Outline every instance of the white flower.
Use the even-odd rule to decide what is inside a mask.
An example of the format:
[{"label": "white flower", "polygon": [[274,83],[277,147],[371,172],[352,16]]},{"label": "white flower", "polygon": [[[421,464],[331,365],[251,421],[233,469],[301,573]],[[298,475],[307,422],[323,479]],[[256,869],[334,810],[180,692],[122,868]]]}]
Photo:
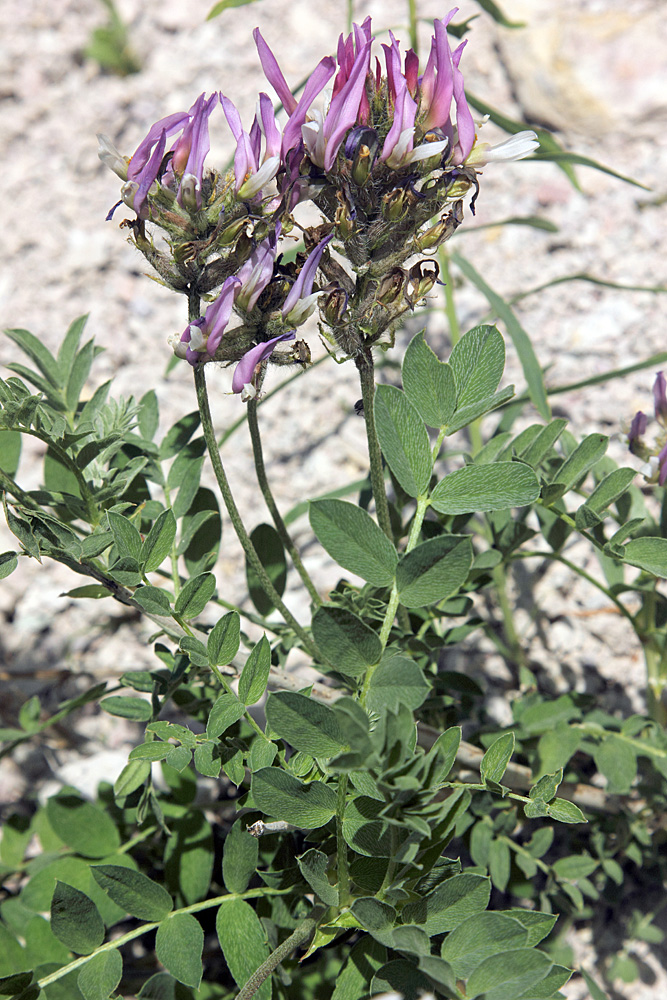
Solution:
[{"label": "white flower", "polygon": [[535,132],[527,130],[514,134],[502,142],[492,146],[487,143],[476,143],[465,163],[479,168],[491,162],[513,161],[521,159],[533,153],[539,146],[539,141]]},{"label": "white flower", "polygon": [[127,179],[128,159],[122,156],[111,141],[109,137],[101,133],[97,133],[98,145],[98,156],[101,161],[119,177],[125,182]]}]

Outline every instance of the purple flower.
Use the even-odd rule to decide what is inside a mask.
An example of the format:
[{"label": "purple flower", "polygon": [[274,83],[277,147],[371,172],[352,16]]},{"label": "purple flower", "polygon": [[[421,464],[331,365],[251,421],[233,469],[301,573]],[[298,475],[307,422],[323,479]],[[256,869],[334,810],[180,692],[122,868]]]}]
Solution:
[{"label": "purple flower", "polygon": [[298,102],[292,94],[273,54],[257,27],[253,33],[263,70],[268,81],[276,92],[288,115],[289,119],[283,131],[281,154],[284,161],[289,150],[294,148],[301,140],[301,127],[305,122],[310,106],[329,81],[335,70],[335,60],[331,57],[323,58],[313,72],[306,83],[301,97]]},{"label": "purple flower", "polygon": [[658,458],[659,473],[658,478],[658,482],[659,486],[663,487],[667,481],[667,445],[666,443],[659,453]]},{"label": "purple flower", "polygon": [[193,366],[205,361],[211,360],[220,344],[222,337],[230,319],[235,298],[241,286],[241,282],[238,277],[232,276],[226,279],[217,298],[207,309],[205,315],[189,324],[174,347],[177,356],[184,358]]},{"label": "purple flower", "polygon": [[[257,111],[249,134],[243,128],[239,114],[233,103],[225,95],[220,95],[222,107],[237,144],[234,163],[236,193],[241,200],[250,200],[261,194],[263,187],[276,176],[281,163],[280,152],[282,138],[269,96],[263,93],[259,97]],[[266,142],[263,158],[261,154],[262,136]]]},{"label": "purple flower", "polygon": [[[464,88],[464,78],[459,68],[459,64],[466,42],[464,41],[455,51],[452,56],[453,70],[453,94],[456,110],[456,143],[452,141],[451,152],[451,159],[456,164],[461,164],[466,160],[472,149],[476,136],[475,124],[466,99]],[[453,132],[450,121],[449,129],[444,131]],[[449,136],[453,141],[453,134]]]},{"label": "purple flower", "polygon": [[282,315],[286,322],[297,326],[302,324],[312,312],[319,292],[312,293],[312,288],[321,257],[333,234],[321,240],[310,254],[303,266],[282,307]]},{"label": "purple flower", "polygon": [[366,34],[355,25],[356,33],[357,53],[348,75],[345,71],[349,62],[346,52],[345,61],[336,78],[332,99],[325,116],[317,111],[313,112],[313,120],[303,125],[301,130],[304,142],[310,158],[315,164],[329,172],[332,168],[339,148],[346,134],[355,124],[364,123],[368,116],[362,105],[367,99],[365,93],[366,78],[369,68],[372,39],[366,40]]},{"label": "purple flower", "polygon": [[630,452],[636,455],[640,454],[641,438],[645,432],[647,427],[647,417],[642,411],[638,411],[633,418],[628,435],[628,444]]},{"label": "purple flower", "polygon": [[667,427],[667,381],[662,371],[657,373],[653,389],[655,411],[655,416],[658,421],[663,427]]},{"label": "purple flower", "polygon": [[[463,163],[471,152],[475,139],[475,125],[465,96],[463,76],[459,68],[460,59],[466,43],[464,42],[452,53],[448,42],[447,26],[459,8],[455,8],[442,19],[434,21],[434,30],[429,57],[425,71],[419,83],[419,124],[424,132],[436,129],[449,141],[450,151],[448,159],[455,164]],[[456,128],[452,122],[451,113],[452,99],[454,99],[456,114]],[[414,76],[414,61],[410,60],[410,77]],[[408,61],[406,56],[406,75],[408,71]]]},{"label": "purple flower", "polygon": [[147,217],[146,200],[150,189],[160,175],[165,154],[167,138],[180,131],[182,135],[172,148],[172,160],[165,172],[165,183],[178,188],[178,201],[182,204],[182,181],[188,180],[183,190],[190,190],[193,186],[196,193],[197,207],[201,205],[200,191],[204,161],[209,149],[208,118],[218,98],[216,93],[206,101],[203,93],[186,113],[179,112],[165,117],[154,124],[131,158],[127,170],[127,184],[123,195],[140,217]]},{"label": "purple flower", "polygon": [[269,358],[278,342],[295,339],[295,331],[291,331],[279,335],[266,342],[262,342],[248,351],[237,365],[232,380],[232,392],[241,394],[246,386],[251,385],[257,365]]},{"label": "purple flower", "polygon": [[220,96],[215,92],[207,101],[202,93],[190,110],[191,118],[184,128],[181,136],[173,148],[173,153],[168,169],[165,173],[165,184],[178,187],[177,201],[182,205],[186,178],[195,188],[197,209],[201,208],[201,188],[205,159],[210,149],[208,122],[211,113]]},{"label": "purple flower", "polygon": [[245,310],[249,311],[253,309],[263,290],[267,287],[273,276],[273,269],[276,256],[278,239],[281,231],[281,223],[278,221],[273,232],[257,246],[248,259],[238,271],[238,277],[242,284],[238,297],[238,305]]}]

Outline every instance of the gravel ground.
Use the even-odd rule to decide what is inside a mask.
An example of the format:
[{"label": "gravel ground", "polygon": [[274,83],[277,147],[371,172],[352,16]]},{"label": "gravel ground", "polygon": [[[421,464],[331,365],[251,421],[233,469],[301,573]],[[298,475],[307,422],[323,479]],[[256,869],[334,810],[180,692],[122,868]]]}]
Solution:
[{"label": "gravel ground", "polygon": [[[343,0],[264,0],[205,23],[210,1],[122,0],[118,3],[142,72],[123,78],[107,75],[83,53],[91,32],[104,21],[104,8],[91,0],[3,0],[0,10],[0,129],[5,139],[4,260],[0,281],[1,325],[28,328],[54,351],[74,316],[91,313],[86,333],[106,349],[93,370],[94,386],[114,375],[117,396],[157,389],[164,428],[195,406],[190,376],[184,364],[165,379],[168,335],[184,327],[184,303],[144,276],[144,263],[118,230],[121,211],[110,224],[103,219],[117,196],[117,181],[97,160],[95,131],[107,132],[123,152],[131,152],[155,119],[190,105],[199,92],[221,89],[237,103],[244,121],[250,121],[258,89],[267,89],[250,36],[256,23],[277,53],[288,81],[296,85],[323,54],[332,51],[344,20]],[[598,171],[579,168],[579,192],[553,164],[519,163],[486,168],[475,220],[468,215],[455,245],[505,298],[561,276],[583,272],[626,285],[665,285],[666,104],[667,9],[663,0],[503,0],[505,13],[528,24],[521,32],[499,28],[484,14],[474,23],[463,65],[469,89],[505,113],[554,128],[565,146],[633,177],[652,190],[646,192]],[[101,681],[153,661],[145,640],[150,631],[122,608],[79,603],[61,595],[77,583],[63,568],[26,561],[0,588],[3,723],[11,725],[22,699],[37,692],[50,707],[81,688],[81,674]],[[532,589],[529,580],[518,579],[519,623],[531,658],[555,690],[590,690],[609,710],[642,710],[643,661],[633,636],[595,591],[556,566]],[[636,362],[665,348],[662,297],[572,281],[524,299],[515,308],[555,386]],[[363,425],[352,409],[359,395],[353,367],[321,364],[262,409],[269,472],[283,508],[365,474]],[[72,764],[83,752],[91,764],[77,780],[89,792],[99,777],[121,770],[133,731],[118,720],[84,715],[76,733],[62,732],[3,768],[0,802],[18,799],[40,780],[74,781]],[[557,413],[568,417],[575,435],[600,430],[612,437],[611,455],[626,462],[623,429],[637,408],[649,408],[652,370],[612,384],[557,396]],[[223,458],[249,527],[267,518],[250,476],[250,446],[242,429],[227,444]],[[224,554],[216,570],[223,594],[244,590],[244,573],[239,550],[227,524]],[[220,429],[237,418],[242,404],[229,393],[230,373],[220,369],[210,374],[215,418]],[[300,522],[297,526],[307,565],[323,590],[336,582],[336,571]],[[391,24],[403,38],[404,1],[355,3],[359,19],[370,13],[377,29]],[[457,282],[457,298],[464,330],[486,315],[485,300],[471,287]],[[492,707],[500,719],[506,717],[509,680],[489,653]],[[552,234],[523,226],[482,228],[494,221],[518,215],[541,215],[559,227]],[[218,114],[211,158],[223,163],[234,148]],[[444,315],[436,311],[429,317],[429,339],[435,349],[448,350]],[[623,990],[633,1000],[652,1000],[663,993],[664,977]],[[41,454],[27,448],[22,468],[23,483],[39,485]],[[521,369],[509,345],[506,380],[522,385]],[[444,14],[443,4],[422,0],[418,7],[425,20]],[[416,319],[398,336],[395,358],[418,327]],[[306,609],[295,586],[286,597],[297,615]],[[584,545],[570,555],[597,573]],[[1,340],[0,362],[15,360],[12,343]],[[462,0],[460,18],[481,12],[473,0]],[[314,325],[309,337],[315,358],[320,350]],[[2,549],[14,547],[3,525]],[[422,52],[430,33],[424,24]]]}]

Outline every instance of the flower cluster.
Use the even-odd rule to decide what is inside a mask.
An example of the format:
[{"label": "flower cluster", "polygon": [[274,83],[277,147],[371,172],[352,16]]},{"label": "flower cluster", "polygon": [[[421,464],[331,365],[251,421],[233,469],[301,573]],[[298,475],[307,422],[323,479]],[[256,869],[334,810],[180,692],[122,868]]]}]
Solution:
[{"label": "flower cluster", "polygon": [[647,442],[644,436],[648,427],[648,418],[644,412],[638,411],[632,420],[628,435],[628,444],[630,452],[644,460],[645,465],[642,471],[647,481],[663,486],[667,483],[667,380],[661,370],[657,373],[653,388],[654,408],[655,419],[660,428],[652,444]]},{"label": "flower cluster", "polygon": [[[121,199],[137,216],[127,223],[135,243],[167,285],[188,295],[192,310],[187,330],[169,340],[177,355],[195,366],[213,360],[238,363],[232,389],[249,397],[259,390],[267,361],[304,359],[303,347],[273,352],[277,344],[296,339],[296,330],[312,312],[319,294],[323,334],[351,357],[387,339],[398,318],[428,292],[438,278],[436,262],[422,259],[408,268],[406,262],[434,250],[453,234],[463,217],[463,196],[473,189],[472,207],[478,190],[477,170],[494,159],[514,159],[528,154],[538,145],[533,132],[525,132],[494,149],[477,141],[476,127],[466,100],[460,63],[466,42],[451,50],[447,28],[457,9],[435,22],[429,57],[421,76],[415,51],[402,53],[393,33],[372,64],[373,38],[370,17],[339,40],[336,55],[323,58],[308,78],[299,99],[293,95],[268,44],[256,28],[254,37],[263,70],[287,117],[280,125],[268,94],[260,93],[253,123],[247,131],[233,102],[225,94],[200,95],[188,111],[172,113],[154,124],[129,160],[121,156],[106,137],[100,136],[100,157],[123,181]],[[233,170],[223,175],[205,163],[210,149],[209,124],[219,106],[236,144]],[[298,222],[298,205],[307,200],[317,205],[323,224],[305,229]],[[283,262],[284,241],[301,229],[306,249],[291,263]],[[169,250],[159,250],[146,231],[146,222],[162,229]],[[191,305],[215,294],[202,317]],[[234,314],[241,323],[229,329]]]}]

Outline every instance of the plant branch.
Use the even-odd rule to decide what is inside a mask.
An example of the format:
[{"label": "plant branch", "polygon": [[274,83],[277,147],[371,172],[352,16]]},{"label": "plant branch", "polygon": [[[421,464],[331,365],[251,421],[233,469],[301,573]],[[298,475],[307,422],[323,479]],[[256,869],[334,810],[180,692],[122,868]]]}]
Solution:
[{"label": "plant branch", "polygon": [[317,907],[312,911],[311,916],[302,921],[290,936],[275,949],[262,965],[256,970],[236,996],[235,1000],[250,1000],[268,977],[282,961],[286,959],[297,947],[305,942],[311,937],[317,926],[318,921],[325,911],[322,907]]},{"label": "plant branch", "polygon": [[[118,949],[133,940],[159,927],[161,922],[151,922],[143,924],[121,936],[107,942],[87,955],[81,956],[39,980],[36,984],[41,990],[86,964],[97,955]],[[198,902],[172,912],[166,919],[175,914],[198,912],[239,899],[256,898],[269,895],[284,895],[294,891],[290,888],[286,889],[273,889],[265,886],[240,893],[233,893]]]},{"label": "plant branch", "polygon": [[376,431],[374,419],[374,396],[375,390],[374,363],[371,349],[367,348],[360,351],[354,358],[359,374],[363,404],[369,455],[371,485],[375,503],[378,523],[389,539],[393,542],[393,535],[385,486],[381,451]]},{"label": "plant branch", "polygon": [[204,366],[199,366],[194,369],[195,386],[205,440],[215,476],[229,516],[245,554],[267,596],[299,637],[310,655],[317,659],[321,659],[319,651],[307,633],[285,605],[272,583],[246,530],[229,485],[220,456],[215,436],[207,393]]},{"label": "plant branch", "polygon": [[257,415],[257,399],[250,399],[247,405],[247,416],[253,451],[256,473],[259,486],[274,523],[277,532],[305,586],[313,601],[317,606],[321,605],[322,601],[313,582],[304,566],[297,548],[289,533],[278,508],[269,483],[264,462],[261,438]]}]

